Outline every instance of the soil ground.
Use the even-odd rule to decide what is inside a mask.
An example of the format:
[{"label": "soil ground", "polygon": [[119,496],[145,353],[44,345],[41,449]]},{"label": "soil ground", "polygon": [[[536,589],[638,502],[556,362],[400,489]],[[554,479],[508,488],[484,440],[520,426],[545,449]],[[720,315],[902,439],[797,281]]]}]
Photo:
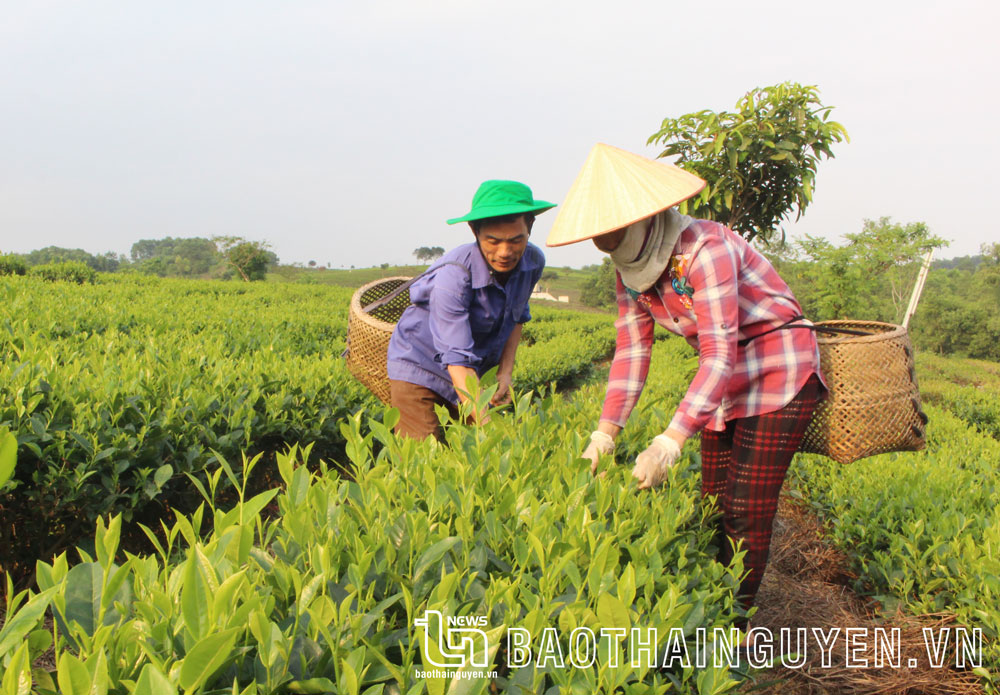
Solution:
[{"label": "soil ground", "polygon": [[[822,526],[810,513],[784,497],[775,521],[770,560],[758,597],[758,612],[750,622],[753,627],[768,628],[777,643],[782,628],[808,628],[810,637],[807,645],[805,662],[800,668],[776,667],[768,671],[754,671],[741,686],[741,692],[772,693],[779,695],[804,695],[851,693],[866,695],[961,695],[983,692],[977,677],[969,671],[960,671],[953,668],[932,668],[929,663],[922,628],[929,627],[936,629],[952,624],[952,615],[909,616],[899,612],[888,619],[878,613],[878,606],[859,597],[850,588],[853,579],[848,558],[824,540]],[[887,629],[900,628],[900,668],[846,668],[845,627],[869,628],[868,642],[873,643],[875,626]],[[812,634],[812,628],[819,628],[828,633],[833,628],[842,628],[827,666],[822,664],[822,650]],[[874,643],[855,656],[874,664]],[[954,663],[953,655],[944,663]]]}]

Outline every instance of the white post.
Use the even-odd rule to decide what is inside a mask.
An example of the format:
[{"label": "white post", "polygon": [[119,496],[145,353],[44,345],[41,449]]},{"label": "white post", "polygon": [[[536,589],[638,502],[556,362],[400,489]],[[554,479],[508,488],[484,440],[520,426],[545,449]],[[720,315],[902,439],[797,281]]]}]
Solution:
[{"label": "white post", "polygon": [[933,249],[930,249],[925,258],[921,269],[915,284],[902,324],[903,328],[908,328],[908,324],[916,310],[932,261]]}]

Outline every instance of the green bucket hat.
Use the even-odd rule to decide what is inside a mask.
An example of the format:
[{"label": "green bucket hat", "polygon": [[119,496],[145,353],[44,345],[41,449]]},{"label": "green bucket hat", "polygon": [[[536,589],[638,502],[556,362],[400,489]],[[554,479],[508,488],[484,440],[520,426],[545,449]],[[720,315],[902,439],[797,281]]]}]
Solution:
[{"label": "green bucket hat", "polygon": [[473,197],[471,210],[463,216],[447,220],[448,224],[470,221],[513,214],[532,212],[540,212],[556,207],[556,204],[534,199],[531,189],[522,183],[505,180],[489,180],[482,183]]}]

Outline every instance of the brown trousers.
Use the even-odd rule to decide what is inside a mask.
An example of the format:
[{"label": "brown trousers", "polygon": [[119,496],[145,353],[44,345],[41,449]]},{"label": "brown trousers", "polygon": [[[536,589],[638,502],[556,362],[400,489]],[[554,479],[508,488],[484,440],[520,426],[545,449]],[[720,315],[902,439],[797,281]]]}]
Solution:
[{"label": "brown trousers", "polygon": [[390,404],[399,410],[400,418],[395,427],[395,432],[401,436],[418,439],[424,439],[430,434],[439,440],[443,440],[443,433],[434,406],[439,405],[446,407],[453,418],[457,419],[459,415],[457,406],[435,392],[425,387],[405,381],[390,380]]}]

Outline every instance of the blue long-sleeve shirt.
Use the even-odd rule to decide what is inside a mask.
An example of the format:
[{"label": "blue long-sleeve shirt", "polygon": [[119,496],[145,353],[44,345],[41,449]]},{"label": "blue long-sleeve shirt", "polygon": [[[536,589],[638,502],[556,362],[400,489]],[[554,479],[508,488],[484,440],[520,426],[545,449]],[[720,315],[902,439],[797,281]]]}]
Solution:
[{"label": "blue long-sleeve shirt", "polygon": [[531,292],[541,275],[545,262],[541,249],[529,243],[520,261],[502,286],[496,281],[476,242],[454,248],[433,265],[429,272],[410,287],[411,306],[404,311],[390,339],[387,360],[388,378],[421,385],[456,403],[458,398],[447,370],[448,365],[468,366],[481,375],[498,364],[504,347],[516,324],[531,320],[528,303]]}]

